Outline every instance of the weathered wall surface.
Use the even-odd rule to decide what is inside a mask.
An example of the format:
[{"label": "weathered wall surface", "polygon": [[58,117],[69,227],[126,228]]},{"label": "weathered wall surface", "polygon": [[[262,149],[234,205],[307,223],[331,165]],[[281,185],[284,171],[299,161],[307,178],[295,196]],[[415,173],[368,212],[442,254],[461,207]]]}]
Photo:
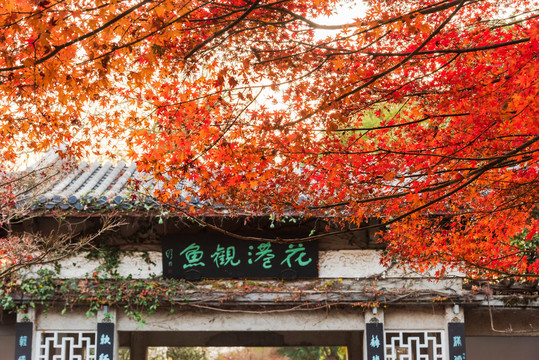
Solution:
[{"label": "weathered wall surface", "polygon": [[[401,269],[386,269],[380,263],[380,253],[375,250],[332,250],[332,251],[319,251],[319,277],[326,279],[338,278],[347,279],[386,278],[427,278],[430,274],[419,274],[405,271]],[[130,252],[121,256],[118,272],[125,276],[130,275],[134,278],[148,278],[154,276],[162,276],[162,252],[150,251],[152,252]],[[90,259],[82,255],[60,261],[61,269],[60,278],[81,278],[91,274],[98,269],[103,262],[97,259]],[[458,275],[458,273],[453,273],[452,275]]]},{"label": "weathered wall surface", "polygon": [[384,308],[384,330],[445,330],[446,326],[445,310],[443,306],[435,305],[434,304],[430,307],[408,306],[395,306]]},{"label": "weathered wall surface", "polygon": [[[534,307],[493,308],[489,309],[488,306],[478,307],[473,307],[465,310],[466,328],[466,335],[480,337],[490,336],[503,337],[536,337],[539,347],[539,315],[539,308],[536,303]],[[539,352],[538,350],[536,359],[539,359]]]},{"label": "weathered wall surface", "polygon": [[[380,263],[380,258],[378,253],[374,250],[344,250],[340,251],[321,251],[319,255],[319,278],[364,278],[385,276],[385,269]],[[130,275],[134,278],[148,278],[152,276],[162,276],[162,253],[153,251],[145,253],[137,252],[133,252],[121,256],[121,262],[118,268],[118,272],[125,276]],[[98,269],[102,262],[97,259],[89,259],[84,256],[78,256],[60,261],[61,267],[60,278],[81,278],[91,274]]]}]

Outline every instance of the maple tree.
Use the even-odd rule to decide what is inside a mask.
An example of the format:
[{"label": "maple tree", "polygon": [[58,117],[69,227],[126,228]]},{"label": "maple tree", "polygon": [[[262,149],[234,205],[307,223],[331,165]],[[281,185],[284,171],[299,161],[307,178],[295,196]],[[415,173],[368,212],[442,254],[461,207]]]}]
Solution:
[{"label": "maple tree", "polygon": [[104,217],[100,227],[90,235],[82,235],[76,225],[57,217],[57,228],[44,234],[18,231],[13,229],[37,214],[31,208],[41,193],[41,189],[53,178],[64,173],[60,165],[70,167],[64,162],[54,162],[50,164],[21,172],[9,173],[0,171],[0,282],[22,269],[26,269],[32,266],[50,264],[54,263],[88,247],[97,238],[108,231],[114,229],[119,225],[119,221]]},{"label": "maple tree", "polygon": [[[195,210],[179,188],[210,204],[223,204],[235,214],[293,214],[327,217],[360,226],[370,218],[381,219],[387,249],[386,260],[399,259],[416,268],[466,266],[471,276],[500,275],[538,276],[539,268],[537,241],[538,160],[539,140],[538,101],[539,10],[536,0],[367,1],[367,10],[345,25],[319,25],[315,18],[333,13],[339,0],[224,0],[220,1],[180,0],[9,0],[0,4],[0,130],[3,167],[17,163],[23,151],[42,151],[58,145],[67,146],[64,155],[86,156],[91,152],[113,157],[122,151],[164,184],[157,196],[164,202],[177,203],[188,216],[211,211],[211,206]],[[331,30],[333,34],[320,38],[316,30]]]}]

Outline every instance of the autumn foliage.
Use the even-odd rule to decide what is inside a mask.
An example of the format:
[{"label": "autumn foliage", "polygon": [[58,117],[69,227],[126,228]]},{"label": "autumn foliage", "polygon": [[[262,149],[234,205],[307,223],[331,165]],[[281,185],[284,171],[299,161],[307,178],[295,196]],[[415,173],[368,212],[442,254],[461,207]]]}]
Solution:
[{"label": "autumn foliage", "polygon": [[537,204],[539,197],[539,101],[539,7],[536,1],[439,0],[435,1],[367,0],[366,9],[347,24],[318,25],[317,17],[335,12],[337,0],[132,0],[10,0],[0,3],[0,108],[1,158],[6,167],[17,162],[23,151],[40,151],[66,144],[66,154],[84,156],[94,152],[113,157],[123,153],[165,184],[159,198],[178,204],[190,215],[212,210],[188,208],[188,199],[179,198],[182,179],[191,180],[192,188],[183,189],[210,204],[223,204],[235,214],[293,214],[337,218],[348,224],[363,225],[368,218],[381,218],[388,252],[387,260],[398,259],[422,269],[433,265],[468,266],[471,275],[484,276],[488,274],[538,276],[539,270]]}]

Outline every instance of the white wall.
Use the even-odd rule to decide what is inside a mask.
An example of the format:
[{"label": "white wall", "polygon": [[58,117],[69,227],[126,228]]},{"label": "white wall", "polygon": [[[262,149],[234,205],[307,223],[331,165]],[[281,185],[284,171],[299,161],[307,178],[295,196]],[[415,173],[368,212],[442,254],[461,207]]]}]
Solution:
[{"label": "white wall", "polygon": [[[319,277],[324,279],[341,278],[346,279],[383,278],[425,278],[429,274],[419,274],[399,269],[392,269],[388,270],[380,264],[380,253],[375,250],[333,250],[333,251],[319,251]],[[162,253],[154,251],[145,253],[150,262],[143,260],[143,252],[131,252],[121,257],[118,272],[126,277],[129,273],[134,278],[148,278],[153,275],[162,276]],[[60,263],[61,267],[60,278],[81,278],[92,274],[102,262],[95,259],[89,260],[84,255],[64,259]],[[458,273],[453,273],[449,275],[458,275]]]}]

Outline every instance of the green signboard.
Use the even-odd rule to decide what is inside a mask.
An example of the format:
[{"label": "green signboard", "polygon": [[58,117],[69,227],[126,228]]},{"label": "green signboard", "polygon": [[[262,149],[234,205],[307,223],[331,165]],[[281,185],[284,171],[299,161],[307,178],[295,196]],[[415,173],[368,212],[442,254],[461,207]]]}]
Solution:
[{"label": "green signboard", "polygon": [[201,278],[279,278],[284,279],[307,278],[318,278],[318,245],[316,241],[284,244],[280,243],[248,241],[227,237],[194,236],[190,237],[180,236],[169,236],[163,240],[163,273],[165,278],[182,278],[190,280],[197,280]]}]

